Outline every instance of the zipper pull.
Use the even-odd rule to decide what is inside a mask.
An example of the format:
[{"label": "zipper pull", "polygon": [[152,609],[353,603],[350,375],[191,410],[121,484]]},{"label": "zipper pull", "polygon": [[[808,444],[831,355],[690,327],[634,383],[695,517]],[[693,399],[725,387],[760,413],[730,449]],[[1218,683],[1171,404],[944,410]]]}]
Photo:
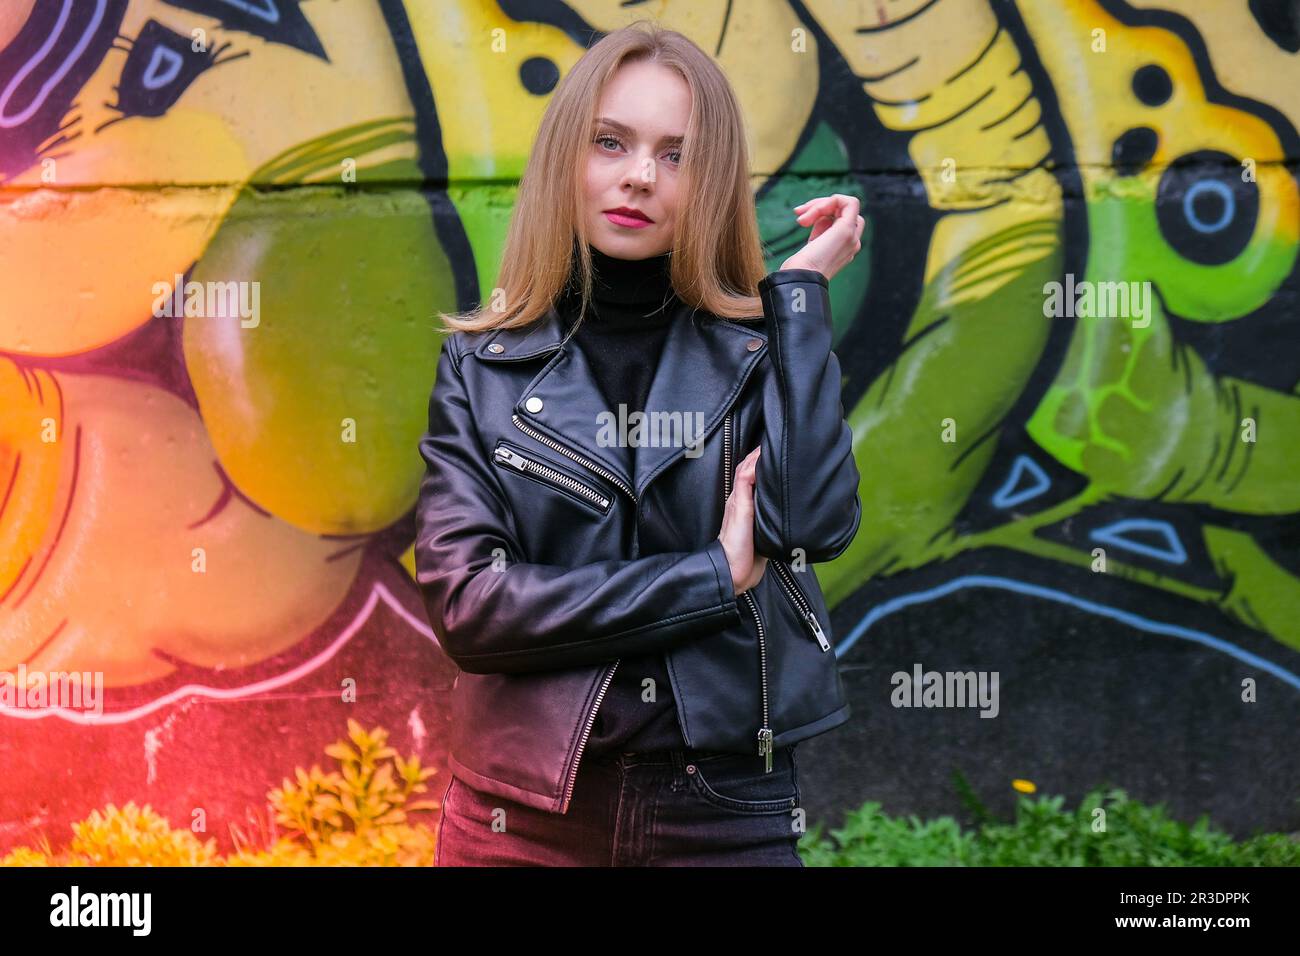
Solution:
[{"label": "zipper pull", "polygon": [[823,652],[831,650],[831,646],[822,629],[815,615],[812,611],[807,611],[805,616]]},{"label": "zipper pull", "polygon": [[759,754],[765,757],[765,773],[770,773],[772,770],[772,732],[770,728],[764,727],[758,731],[758,738]]},{"label": "zipper pull", "polygon": [[521,471],[526,469],[526,462],[522,457],[514,453],[508,448],[501,446],[496,449],[496,456],[498,460],[508,463]]}]

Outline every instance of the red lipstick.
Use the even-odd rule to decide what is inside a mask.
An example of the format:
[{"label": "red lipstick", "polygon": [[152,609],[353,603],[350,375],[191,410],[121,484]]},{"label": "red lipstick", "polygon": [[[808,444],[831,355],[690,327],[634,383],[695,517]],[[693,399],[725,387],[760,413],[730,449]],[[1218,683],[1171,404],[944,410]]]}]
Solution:
[{"label": "red lipstick", "polygon": [[616,208],[605,210],[604,214],[609,221],[617,225],[632,228],[644,228],[655,222],[644,213],[630,207],[622,206]]}]

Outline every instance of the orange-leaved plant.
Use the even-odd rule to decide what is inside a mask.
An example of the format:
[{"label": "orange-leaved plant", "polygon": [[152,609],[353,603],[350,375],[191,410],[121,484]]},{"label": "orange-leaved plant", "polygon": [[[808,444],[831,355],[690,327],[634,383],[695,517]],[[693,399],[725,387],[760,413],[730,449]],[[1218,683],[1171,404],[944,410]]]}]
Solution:
[{"label": "orange-leaved plant", "polygon": [[337,761],[341,769],[324,773],[316,764],[308,771],[295,768],[296,784],[286,778],[281,787],[268,792],[268,806],[275,814],[268,828],[253,814],[261,840],[252,840],[235,824],[230,827],[237,851],[223,858],[216,852],[214,839],[202,843],[188,830],[176,830],[148,805],[141,808],[130,802],[122,810],[112,805],[73,824],[74,838],[64,852],[54,852],[43,835],[38,849],[18,847],[0,860],[2,866],[211,866],[432,865],[435,832],[423,822],[411,822],[408,813],[439,809],[438,801],[410,799],[428,789],[424,781],[438,771],[421,767],[417,755],[405,760],[386,744],[388,735],[380,726],[368,731],[350,718],[347,737],[326,748],[325,753]]}]

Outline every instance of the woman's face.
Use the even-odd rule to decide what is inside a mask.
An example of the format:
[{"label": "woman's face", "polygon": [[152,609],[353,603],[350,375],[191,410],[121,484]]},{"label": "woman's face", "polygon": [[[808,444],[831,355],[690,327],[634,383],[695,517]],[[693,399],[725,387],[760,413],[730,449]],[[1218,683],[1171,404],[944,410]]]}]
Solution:
[{"label": "woman's face", "polygon": [[[585,220],[590,244],[613,258],[640,259],[665,253],[672,249],[675,224],[680,151],[691,108],[690,89],[678,73],[647,60],[624,64],[608,82],[599,100],[592,141],[589,145],[585,181]],[[641,215],[624,215],[614,211],[621,209],[632,210]]]}]

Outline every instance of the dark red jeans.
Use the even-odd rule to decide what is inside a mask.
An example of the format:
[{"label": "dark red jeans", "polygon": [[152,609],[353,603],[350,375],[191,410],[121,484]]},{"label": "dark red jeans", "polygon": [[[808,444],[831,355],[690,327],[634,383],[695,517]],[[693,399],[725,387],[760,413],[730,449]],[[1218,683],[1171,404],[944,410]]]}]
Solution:
[{"label": "dark red jeans", "polygon": [[581,762],[568,814],[554,814],[479,791],[454,776],[445,790],[436,846],[436,863],[445,866],[804,866],[796,848],[804,828],[793,746],[775,750],[772,771],[766,774],[762,756],[679,750],[602,756]]}]

